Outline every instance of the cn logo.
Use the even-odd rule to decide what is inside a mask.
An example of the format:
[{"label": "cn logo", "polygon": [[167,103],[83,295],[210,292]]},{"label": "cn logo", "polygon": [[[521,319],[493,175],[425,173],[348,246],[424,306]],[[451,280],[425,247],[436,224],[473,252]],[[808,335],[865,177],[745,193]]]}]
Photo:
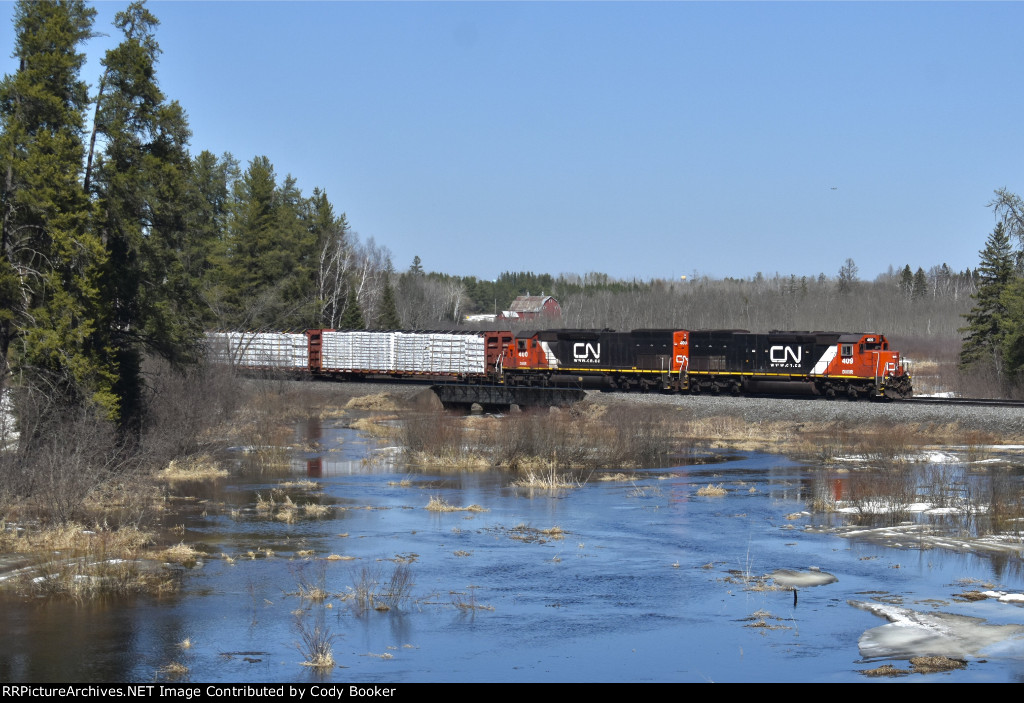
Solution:
[{"label": "cn logo", "polygon": [[597,344],[585,343],[580,342],[573,345],[573,351],[574,361],[596,363],[600,358],[600,343]]},{"label": "cn logo", "polygon": [[777,345],[770,348],[769,352],[770,362],[780,364],[791,363],[800,364],[802,356],[802,348],[794,349],[788,346]]}]

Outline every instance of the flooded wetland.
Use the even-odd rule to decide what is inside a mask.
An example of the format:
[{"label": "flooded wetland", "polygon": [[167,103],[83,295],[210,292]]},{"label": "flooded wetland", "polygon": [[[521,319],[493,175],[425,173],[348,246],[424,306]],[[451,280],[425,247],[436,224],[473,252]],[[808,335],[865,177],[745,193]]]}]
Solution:
[{"label": "flooded wetland", "polygon": [[545,477],[543,469],[438,468],[413,462],[390,435],[369,431],[350,416],[298,423],[290,452],[273,465],[253,468],[247,448],[235,447],[225,455],[229,477],[175,484],[164,528],[191,556],[172,566],[178,588],[161,595],[76,600],[31,598],[5,591],[0,609],[0,679],[10,682],[105,681],[290,682],[690,681],[867,681],[871,680],[1016,681],[1024,678],[1024,591],[1018,518],[1024,465],[1019,449],[960,445],[918,452],[894,465],[869,456],[802,457],[742,448],[692,447],[653,468],[586,468]]}]

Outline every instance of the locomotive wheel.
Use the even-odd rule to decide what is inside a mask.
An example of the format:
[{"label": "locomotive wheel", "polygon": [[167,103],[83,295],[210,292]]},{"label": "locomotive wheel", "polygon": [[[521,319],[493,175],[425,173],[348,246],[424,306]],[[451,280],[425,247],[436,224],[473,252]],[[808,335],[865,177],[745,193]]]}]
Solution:
[{"label": "locomotive wheel", "polygon": [[850,400],[855,400],[859,397],[858,390],[853,386],[849,386],[847,389],[847,394]]}]

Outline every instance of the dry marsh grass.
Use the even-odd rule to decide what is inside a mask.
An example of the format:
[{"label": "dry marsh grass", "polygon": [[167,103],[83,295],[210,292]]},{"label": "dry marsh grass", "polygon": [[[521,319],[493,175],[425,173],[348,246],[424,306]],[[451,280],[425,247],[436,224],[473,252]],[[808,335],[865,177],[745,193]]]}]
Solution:
[{"label": "dry marsh grass", "polygon": [[179,564],[190,567],[195,566],[201,553],[192,547],[183,543],[178,544],[167,548],[159,552],[159,557],[166,562]]},{"label": "dry marsh grass", "polygon": [[385,575],[380,564],[367,565],[353,572],[353,582],[344,599],[349,601],[356,614],[360,615],[370,610],[385,612],[399,608],[411,598],[411,592],[414,585],[411,568],[407,562],[396,563],[389,575]]},{"label": "dry marsh grass", "polygon": [[302,611],[297,612],[294,627],[300,639],[294,646],[303,658],[302,665],[311,668],[319,673],[325,673],[335,667],[336,663],[333,652],[333,642],[337,637],[326,623],[323,609],[318,609],[312,623],[308,622],[306,614]]},{"label": "dry marsh grass", "polygon": [[544,544],[550,541],[560,541],[564,540],[567,533],[558,526],[546,529],[535,528],[525,524],[520,524],[510,528],[499,527],[495,528],[488,528],[488,530],[500,534],[504,534],[511,539],[519,542]]},{"label": "dry marsh grass", "polygon": [[478,505],[474,504],[462,507],[450,505],[445,499],[438,496],[432,496],[425,509],[434,512],[486,512],[486,509]]},{"label": "dry marsh grass", "polygon": [[546,535],[553,540],[562,540],[565,536],[565,532],[557,525],[551,528],[540,530],[540,533]]},{"label": "dry marsh grass", "polygon": [[893,678],[907,676],[911,674],[925,674],[946,672],[966,668],[967,664],[966,660],[941,656],[923,656],[910,658],[911,669],[903,669],[887,664],[874,669],[862,670],[861,673],[870,677],[888,677]]},{"label": "dry marsh grass", "polygon": [[316,561],[316,565],[311,567],[307,563],[291,569],[293,577],[297,585],[297,594],[301,599],[320,604],[328,598],[326,563]]},{"label": "dry marsh grass", "polygon": [[219,466],[210,455],[204,455],[172,460],[166,468],[157,474],[157,478],[165,482],[186,481],[201,481],[225,478],[230,474],[227,470]]},{"label": "dry marsh grass", "polygon": [[361,418],[349,423],[349,427],[360,430],[374,436],[383,437],[396,437],[401,434],[401,430],[393,424],[385,424],[392,423],[399,418],[394,415],[386,415],[388,416],[365,417]]},{"label": "dry marsh grass", "polygon": [[680,449],[682,443],[662,413],[652,408],[608,408],[598,412],[588,407],[582,410],[552,412],[526,411],[498,418],[470,419],[439,411],[417,413],[407,417],[403,425],[402,438],[407,454],[416,463],[437,467],[468,469],[475,467],[497,467],[522,472],[546,473],[550,471],[620,467],[648,467],[666,465],[669,456]]},{"label": "dry marsh grass", "polygon": [[476,588],[470,588],[469,593],[453,592],[452,605],[461,611],[472,612],[480,610],[487,611],[495,611],[494,606],[482,604],[477,602],[475,592]]},{"label": "dry marsh grass", "polygon": [[748,623],[743,627],[767,630],[786,630],[793,629],[789,626],[780,624],[782,618],[764,610],[758,610],[745,619]]},{"label": "dry marsh grass", "polygon": [[319,520],[329,515],[332,510],[331,506],[312,503],[307,503],[303,505],[303,512],[305,517]]},{"label": "dry marsh grass", "polygon": [[[142,548],[151,544],[153,539],[153,534],[134,527],[124,527],[117,529],[111,529],[100,526],[86,527],[78,522],[47,527],[28,525],[12,529],[0,529],[0,551],[8,553],[29,554],[54,551],[87,553],[97,551],[117,555],[131,555],[138,554]],[[4,527],[13,528],[9,523]]]},{"label": "dry marsh grass", "polygon": [[322,484],[309,480],[295,480],[291,481],[284,481],[278,484],[281,489],[288,490],[296,490],[312,492],[324,490]]},{"label": "dry marsh grass", "polygon": [[559,472],[553,467],[548,467],[547,471],[535,472],[529,469],[524,476],[512,482],[512,485],[518,488],[549,490],[572,489],[581,487],[584,483],[567,472]]},{"label": "dry marsh grass", "polygon": [[165,561],[160,552],[152,553],[146,550],[152,545],[152,534],[133,528],[110,529],[99,527],[89,529],[77,524],[69,524],[50,528],[30,527],[20,530],[0,529],[0,552],[31,555],[30,563],[5,581],[5,586],[28,595],[86,600],[105,595],[125,595],[141,593],[162,594],[175,589],[177,584],[171,574],[159,566],[158,562]]},{"label": "dry marsh grass", "polygon": [[492,466],[489,460],[482,455],[471,453],[448,453],[436,454],[428,452],[419,451],[409,453],[408,458],[411,464],[421,466],[428,466],[433,470],[456,471],[463,471],[486,470]]},{"label": "dry marsh grass", "polygon": [[185,665],[176,661],[172,661],[162,667],[158,670],[158,674],[167,678],[181,678],[189,673],[189,668]]},{"label": "dry marsh grass", "polygon": [[709,485],[699,488],[696,493],[698,496],[713,497],[719,497],[727,495],[728,491],[724,488],[723,484],[716,485],[708,484]]},{"label": "dry marsh grass", "polygon": [[344,408],[348,410],[396,411],[400,409],[401,405],[395,397],[387,393],[378,393],[353,398],[347,402]]}]

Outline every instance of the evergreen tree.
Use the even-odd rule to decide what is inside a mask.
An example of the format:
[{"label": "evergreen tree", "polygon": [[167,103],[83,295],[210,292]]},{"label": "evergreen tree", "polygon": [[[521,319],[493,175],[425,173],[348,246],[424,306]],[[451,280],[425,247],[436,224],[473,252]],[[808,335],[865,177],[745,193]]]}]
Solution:
[{"label": "evergreen tree", "polygon": [[[976,303],[971,312],[964,316],[968,324],[959,331],[965,334],[960,356],[960,367],[964,369],[979,364],[986,364],[996,372],[997,376],[1002,376],[1004,370],[1003,365],[1004,343],[1007,337],[1007,315],[1005,294],[1014,274],[1014,256],[1009,237],[1003,224],[999,222],[987,239],[985,248],[980,252],[980,264],[976,271],[978,278],[978,291],[972,296]],[[1017,329],[1024,329],[1023,325]]]},{"label": "evergreen tree", "polygon": [[[998,315],[999,334],[995,337],[999,345],[997,349],[991,350],[992,355],[998,359],[997,355],[1001,355],[1002,368],[1007,380],[1019,385],[1024,381],[1024,331],[1024,278],[1014,276],[1004,287],[999,297],[1000,308]],[[965,341],[964,348],[968,347]]]},{"label": "evergreen tree", "polygon": [[901,272],[900,276],[899,285],[901,291],[907,299],[912,298],[914,280],[914,276],[908,263]]},{"label": "evergreen tree", "polygon": [[915,300],[921,299],[927,296],[928,292],[928,281],[925,273],[922,267],[919,267],[913,276],[911,288],[911,298]]},{"label": "evergreen tree", "polygon": [[400,316],[398,312],[394,289],[389,281],[385,286],[382,299],[379,318],[376,325],[378,329],[392,330],[396,329],[400,329],[402,325]]},{"label": "evergreen tree", "polygon": [[[275,247],[274,228],[276,221],[276,176],[269,158],[259,156],[254,158],[235,184],[231,208],[230,227],[227,235],[226,250],[219,276],[224,289],[227,314],[226,326],[257,327],[264,312],[258,303],[268,286],[273,286],[277,279],[268,279],[270,260]],[[272,273],[275,277],[283,273],[275,267]]]},{"label": "evergreen tree", "polygon": [[348,330],[358,330],[365,329],[365,323],[363,317],[361,308],[354,288],[350,287],[345,309],[340,322],[340,328]]},{"label": "evergreen tree", "polygon": [[16,34],[14,54],[19,60],[18,72],[0,82],[0,253],[0,389],[12,368],[26,383],[45,388],[51,401],[66,404],[94,402],[112,417],[117,411],[117,402],[112,390],[113,378],[104,361],[104,349],[91,338],[97,328],[98,276],[105,255],[100,241],[89,228],[91,207],[81,183],[84,154],[84,125],[89,93],[79,74],[86,57],[77,49],[90,35],[95,12],[80,1],[18,2],[14,19]]},{"label": "evergreen tree", "polygon": [[220,160],[212,153],[204,150],[192,160],[189,176],[189,213],[184,261],[187,274],[204,289],[210,285],[209,277],[218,256],[223,253],[222,245],[228,222],[230,201],[230,190],[238,176],[238,163],[230,153],[225,153]]},{"label": "evergreen tree", "polygon": [[103,323],[104,344],[111,349],[117,376],[115,390],[121,402],[121,423],[126,428],[138,428],[142,413],[141,362],[145,351],[155,352],[177,364],[193,359],[201,332],[196,289],[185,267],[188,239],[190,159],[186,148],[190,133],[184,112],[177,102],[168,102],[156,83],[155,68],[160,50],[153,33],[159,22],[140,1],[115,15],[115,26],[125,35],[120,44],[105,54],[94,131],[103,138],[104,149],[86,177],[98,205],[97,228],[106,244],[107,260],[101,285],[107,311]]},{"label": "evergreen tree", "polygon": [[222,292],[225,312],[223,326],[290,328],[308,325],[314,320],[319,257],[316,248],[317,234],[307,221],[311,207],[297,187],[295,179],[288,175],[279,187],[273,165],[265,155],[253,159],[246,170],[235,183],[229,230],[217,277]]}]

